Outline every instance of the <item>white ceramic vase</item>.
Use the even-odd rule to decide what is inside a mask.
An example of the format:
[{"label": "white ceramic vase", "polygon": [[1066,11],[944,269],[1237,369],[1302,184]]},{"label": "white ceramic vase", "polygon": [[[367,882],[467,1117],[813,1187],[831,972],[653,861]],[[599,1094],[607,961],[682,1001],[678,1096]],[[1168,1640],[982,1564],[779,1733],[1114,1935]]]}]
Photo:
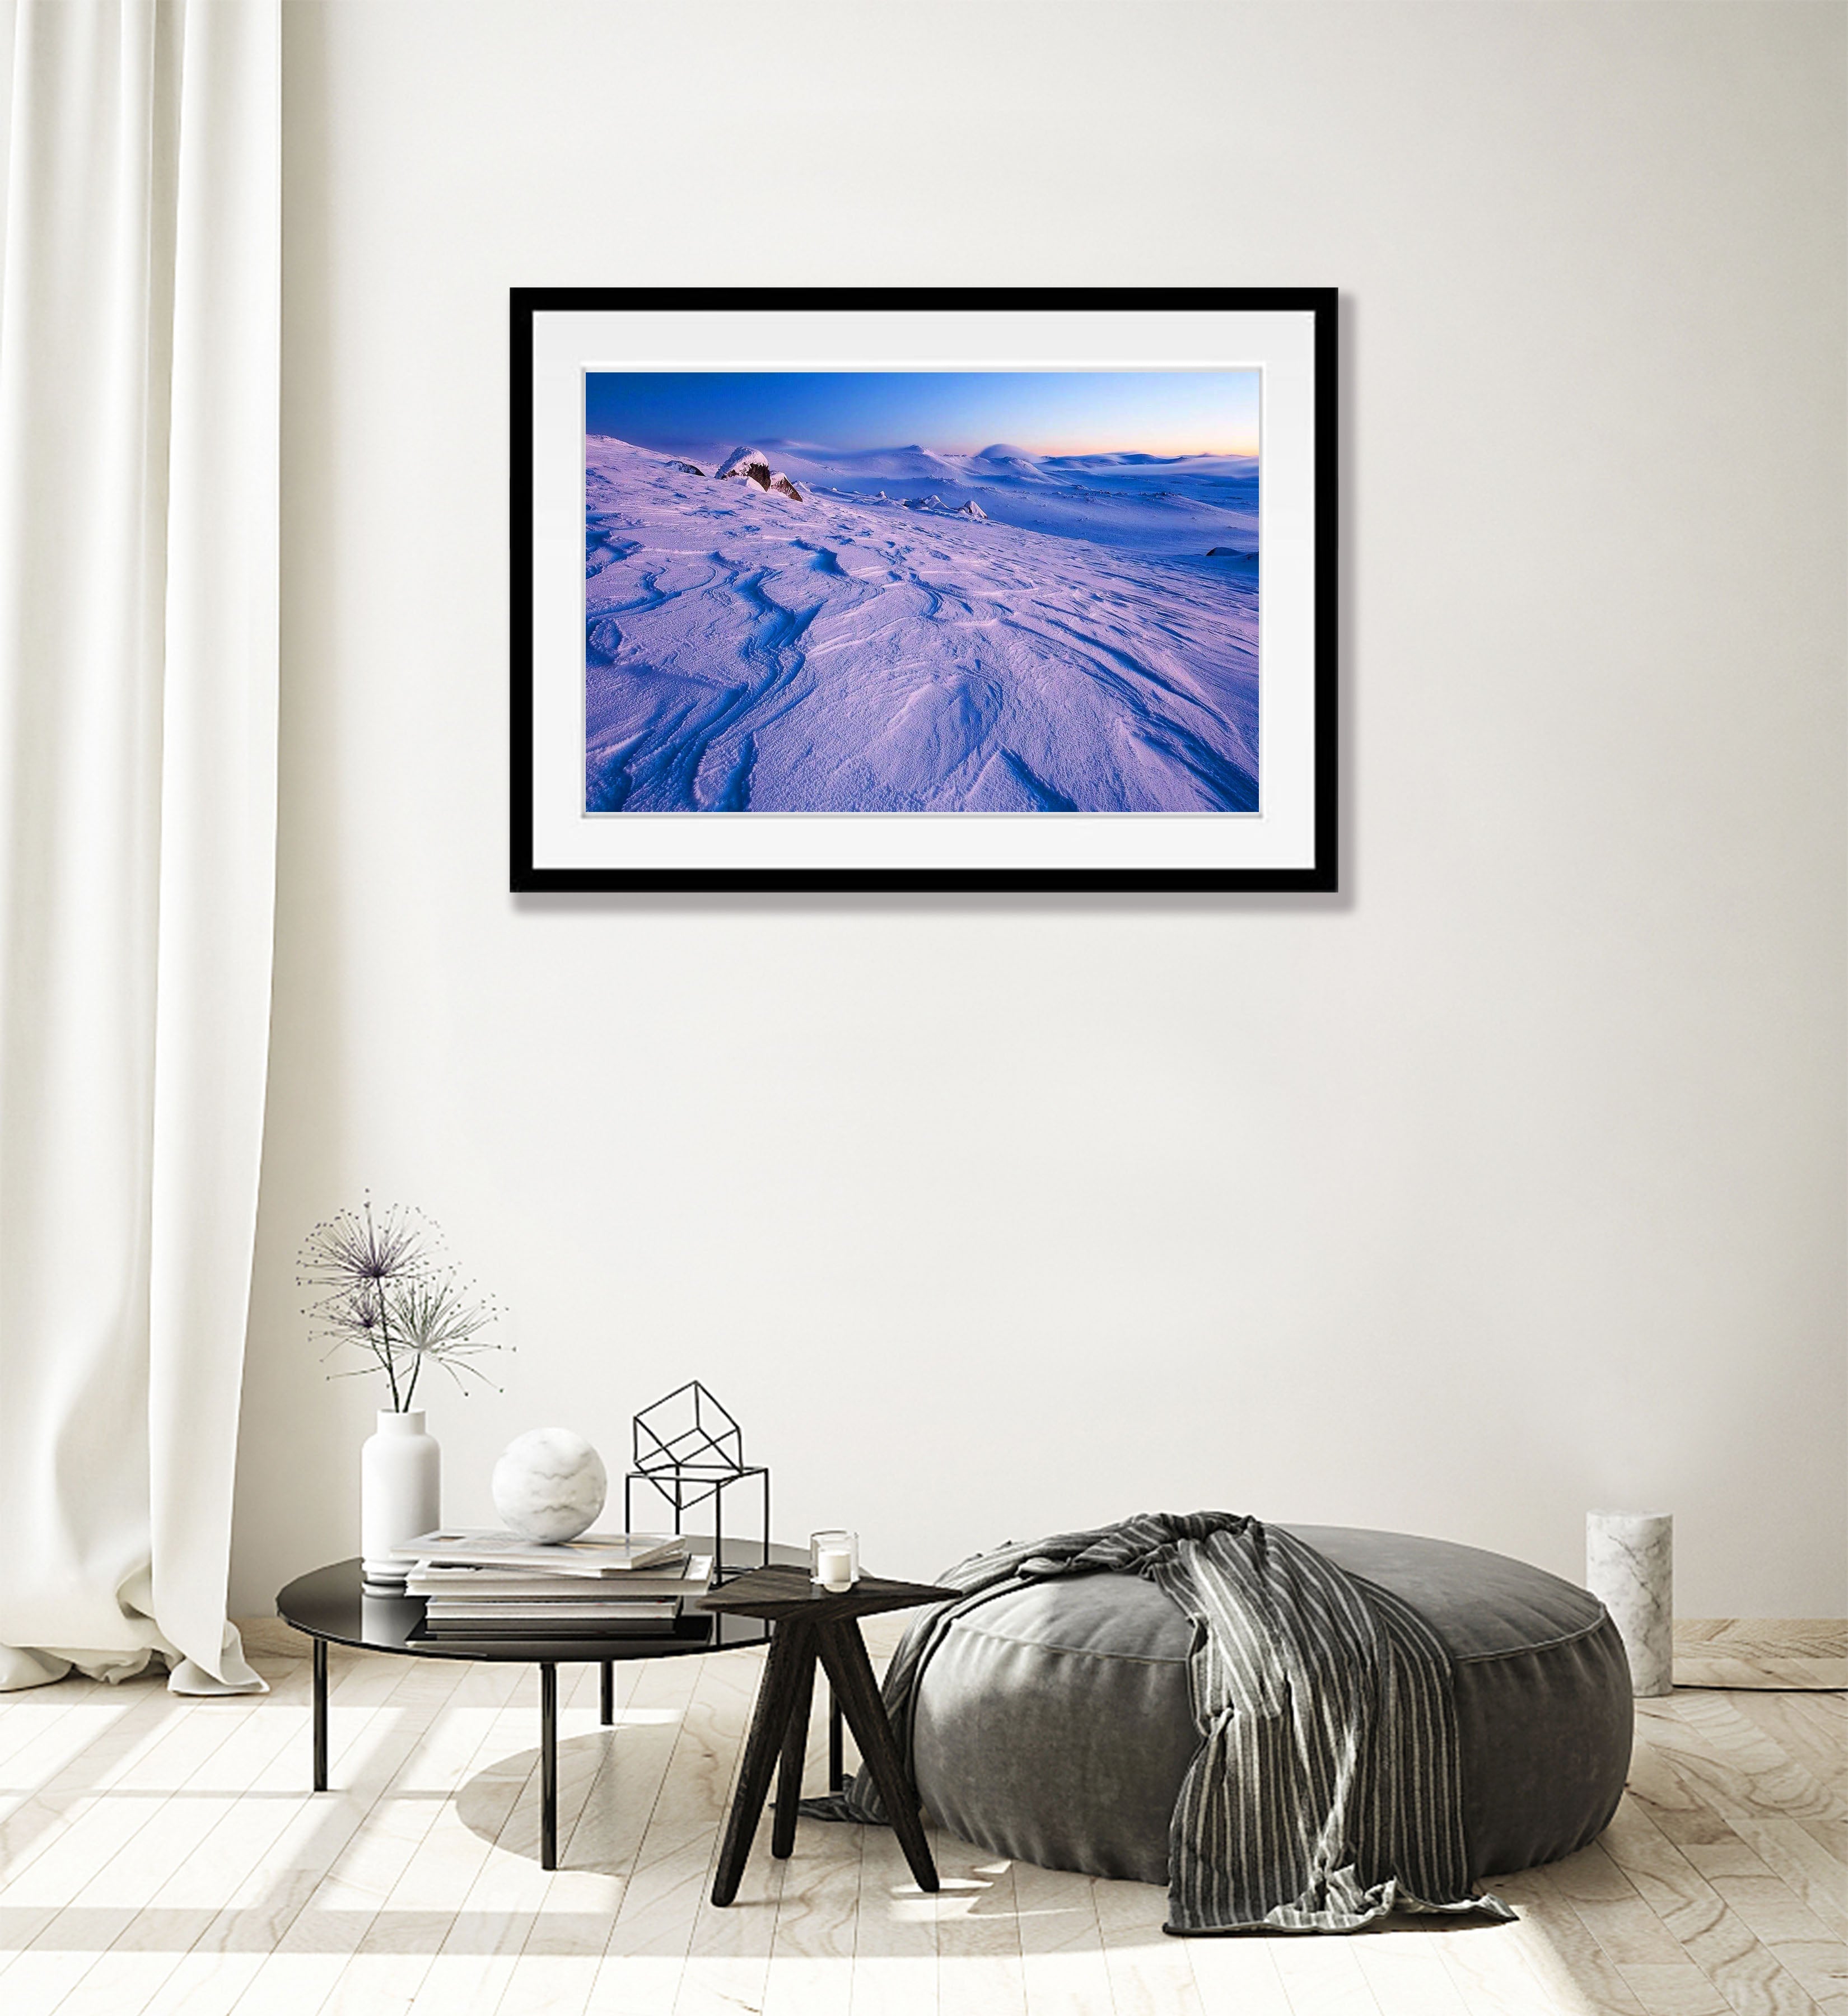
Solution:
[{"label": "white ceramic vase", "polygon": [[363,1580],[373,1587],[402,1588],[414,1557],[402,1552],[404,1542],[434,1530],[440,1525],[440,1446],[426,1431],[423,1410],[380,1410],[375,1433],[363,1445],[361,1459],[361,1529]]}]

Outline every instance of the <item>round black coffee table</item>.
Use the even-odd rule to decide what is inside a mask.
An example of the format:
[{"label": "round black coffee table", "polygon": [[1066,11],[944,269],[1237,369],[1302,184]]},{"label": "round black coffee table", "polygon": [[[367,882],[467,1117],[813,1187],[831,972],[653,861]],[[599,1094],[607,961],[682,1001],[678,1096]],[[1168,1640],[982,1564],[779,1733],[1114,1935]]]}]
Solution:
[{"label": "round black coffee table", "polygon": [[[686,1610],[668,1632],[590,1638],[477,1640],[422,1637],[425,1606],[423,1598],[378,1593],[362,1586],[360,1561],[354,1558],[314,1571],[288,1584],[276,1599],[279,1617],[313,1640],[313,1786],[317,1793],[328,1789],[328,1643],[334,1643],[371,1651],[412,1657],[537,1664],[540,1672],[542,1867],[557,1867],[557,1668],[560,1664],[596,1663],[602,1666],[600,1722],[607,1727],[614,1722],[614,1663],[620,1661],[700,1654],[767,1643],[773,1627],[765,1619]],[[735,1574],[765,1564],[760,1545],[726,1543],[725,1567]],[[807,1568],[808,1550],[772,1544],[769,1563]],[[831,1710],[830,1765],[833,1780],[841,1779],[838,1705]],[[711,1551],[711,1539],[690,1535],[695,1550]]]}]

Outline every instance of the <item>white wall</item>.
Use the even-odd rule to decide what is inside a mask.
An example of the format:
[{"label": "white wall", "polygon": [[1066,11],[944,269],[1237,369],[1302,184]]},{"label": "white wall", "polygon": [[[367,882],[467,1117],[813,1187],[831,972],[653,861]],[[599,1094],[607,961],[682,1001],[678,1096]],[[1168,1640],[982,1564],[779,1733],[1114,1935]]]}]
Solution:
[{"label": "white wall", "polygon": [[[328,1384],[304,1336],[292,1258],[311,1221],[371,1188],[423,1204],[513,1312],[504,1395],[438,1402],[452,1517],[484,1514],[492,1456],[526,1426],[570,1422],[619,1457],[633,1408],[696,1373],[734,1407],[776,1477],[780,1529],[856,1524],[877,1568],[927,1572],[977,1546],[1157,1506],[1376,1525],[1455,1536],[1576,1573],[1587,1506],[1674,1510],[1684,1615],[1843,1613],[1843,20],[1837,7],[373,4],[290,3],[287,27],[284,818],[273,1078],[242,1453],[234,1607],[256,1613],[287,1575],[352,1549],[366,1388]],[[513,899],[506,893],[506,304],[511,283],[1338,283],[1343,290],[1345,894],[1338,900]]]}]

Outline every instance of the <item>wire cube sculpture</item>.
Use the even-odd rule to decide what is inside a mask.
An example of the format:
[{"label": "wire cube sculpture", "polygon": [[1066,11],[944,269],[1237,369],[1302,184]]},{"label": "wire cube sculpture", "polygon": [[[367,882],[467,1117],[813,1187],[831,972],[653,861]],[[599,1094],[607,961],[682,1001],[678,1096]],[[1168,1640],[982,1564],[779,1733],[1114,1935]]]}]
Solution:
[{"label": "wire cube sculpture", "polygon": [[761,1479],[760,1562],[767,1566],[769,1558],[770,1493],[769,1467],[744,1462],[741,1428],[732,1414],[696,1379],[652,1403],[633,1417],[632,1468],[625,1478],[625,1525],[632,1528],[632,1488],[645,1483],[671,1508],[675,1534],[682,1533],[686,1514],[709,1499],[712,1505],[715,1582],[721,1582],[745,1570],[724,1562],[724,1491],[748,1478]]},{"label": "wire cube sculpture", "polygon": [[737,1420],[699,1381],[691,1381],[638,1413],[633,1419],[633,1464],[638,1474],[681,1471],[726,1476],[744,1471],[742,1431]]}]

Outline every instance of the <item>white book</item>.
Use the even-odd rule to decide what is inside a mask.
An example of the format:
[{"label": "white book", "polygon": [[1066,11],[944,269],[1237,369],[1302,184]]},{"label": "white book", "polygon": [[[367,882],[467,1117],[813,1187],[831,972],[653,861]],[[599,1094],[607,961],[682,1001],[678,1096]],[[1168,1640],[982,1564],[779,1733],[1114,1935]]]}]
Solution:
[{"label": "white book", "polygon": [[404,1543],[400,1551],[432,1563],[485,1564],[553,1573],[604,1575],[645,1570],[686,1553],[688,1543],[683,1536],[656,1534],[586,1534],[569,1541],[550,1543],[535,1541],[502,1529],[445,1529],[423,1534]]},{"label": "white book", "polygon": [[681,1597],[703,1593],[711,1582],[712,1557],[701,1556],[688,1558],[682,1564],[603,1577],[573,1573],[555,1575],[508,1571],[494,1565],[418,1562],[406,1577],[407,1593],[434,1599],[441,1597],[541,1601],[576,1598],[592,1600]]},{"label": "white book", "polygon": [[457,1599],[432,1599],[427,1608],[427,1621],[464,1618],[531,1626],[531,1635],[541,1635],[546,1623],[567,1619],[629,1621],[669,1621],[678,1614],[679,1604],[674,1600],[598,1603],[594,1601],[549,1603],[524,1608],[519,1606]]}]

